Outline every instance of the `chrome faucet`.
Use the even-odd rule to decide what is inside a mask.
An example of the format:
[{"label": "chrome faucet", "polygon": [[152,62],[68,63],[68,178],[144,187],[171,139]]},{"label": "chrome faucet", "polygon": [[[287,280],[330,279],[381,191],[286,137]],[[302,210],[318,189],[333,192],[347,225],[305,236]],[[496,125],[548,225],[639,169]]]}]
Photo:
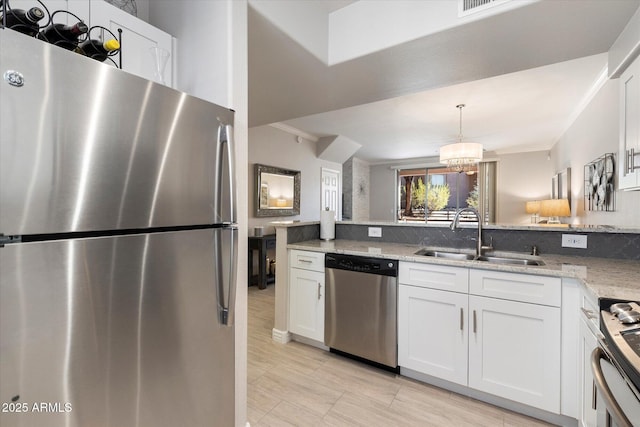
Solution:
[{"label": "chrome faucet", "polygon": [[450,226],[451,230],[454,231],[458,228],[459,219],[460,215],[464,212],[472,212],[476,216],[478,225],[477,228],[476,255],[476,259],[481,256],[483,250],[492,250],[493,248],[492,244],[488,246],[483,246],[482,241],[482,222],[481,217],[479,213],[476,209],[471,207],[466,207],[468,208],[463,208],[457,211],[452,222]]}]

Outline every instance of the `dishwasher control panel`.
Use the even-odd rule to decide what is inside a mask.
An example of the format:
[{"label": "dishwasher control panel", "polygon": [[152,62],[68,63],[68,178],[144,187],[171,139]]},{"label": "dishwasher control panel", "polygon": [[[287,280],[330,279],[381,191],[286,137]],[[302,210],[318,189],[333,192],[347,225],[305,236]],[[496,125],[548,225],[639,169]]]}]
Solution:
[{"label": "dishwasher control panel", "polygon": [[397,276],[397,261],[388,259],[376,258],[372,258],[357,256],[338,254],[327,254],[325,257],[325,268],[329,268],[367,273],[395,277]]}]

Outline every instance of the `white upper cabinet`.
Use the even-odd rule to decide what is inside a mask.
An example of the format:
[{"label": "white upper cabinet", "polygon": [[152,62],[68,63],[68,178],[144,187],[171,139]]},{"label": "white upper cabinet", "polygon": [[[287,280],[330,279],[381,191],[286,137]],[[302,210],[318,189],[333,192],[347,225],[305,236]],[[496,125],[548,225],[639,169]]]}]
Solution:
[{"label": "white upper cabinet", "polygon": [[[89,25],[94,26],[98,25],[106,28],[112,32],[116,37],[121,39],[121,58],[115,57],[116,63],[122,62],[122,69],[131,73],[156,82],[163,80],[164,84],[173,87],[173,61],[172,36],[161,30],[103,1],[90,1],[90,8]],[[156,64],[156,54],[154,48],[161,48],[161,52],[165,52],[169,54],[162,78],[158,74]],[[93,31],[91,37],[95,37]],[[120,34],[118,30],[123,30]]]},{"label": "white upper cabinet", "polygon": [[619,79],[620,89],[620,133],[619,137],[620,141],[619,158],[619,188],[625,190],[640,190],[640,58],[637,58],[621,75]]}]

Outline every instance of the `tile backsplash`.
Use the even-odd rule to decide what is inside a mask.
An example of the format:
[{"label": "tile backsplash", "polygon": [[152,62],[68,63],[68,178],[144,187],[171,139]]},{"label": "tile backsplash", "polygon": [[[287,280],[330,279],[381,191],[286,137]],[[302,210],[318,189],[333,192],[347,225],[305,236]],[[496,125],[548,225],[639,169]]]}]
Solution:
[{"label": "tile backsplash", "polygon": [[[631,233],[567,231],[551,230],[531,230],[485,229],[483,233],[483,243],[488,245],[493,237],[493,245],[496,250],[530,253],[532,246],[536,245],[540,254],[557,254],[561,255],[640,260],[640,234]],[[403,243],[428,246],[466,248],[471,249],[475,248],[475,239],[477,232],[475,228],[464,228],[452,231],[447,227],[425,227],[390,225],[375,225],[382,228],[382,237],[378,238],[368,237],[368,225],[337,223],[336,228],[336,239],[376,242]],[[319,239],[319,225],[314,224],[288,228],[288,243]],[[587,249],[565,248],[561,246],[562,234],[572,234],[588,235]]]}]

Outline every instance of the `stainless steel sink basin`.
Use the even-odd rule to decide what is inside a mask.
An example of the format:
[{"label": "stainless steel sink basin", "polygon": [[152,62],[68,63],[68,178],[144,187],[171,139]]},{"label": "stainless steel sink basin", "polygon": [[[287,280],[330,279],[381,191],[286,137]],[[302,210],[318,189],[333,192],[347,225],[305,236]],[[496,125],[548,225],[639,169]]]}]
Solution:
[{"label": "stainless steel sink basin", "polygon": [[420,255],[447,259],[460,260],[472,260],[475,258],[474,255],[470,254],[454,252],[442,251],[422,249],[414,253],[416,255]]},{"label": "stainless steel sink basin", "polygon": [[545,265],[544,261],[521,258],[514,258],[494,256],[481,256],[477,258],[478,261],[482,261],[490,263],[501,264],[515,265],[532,266],[540,266]]},{"label": "stainless steel sink basin", "polygon": [[455,260],[475,260],[488,263],[512,265],[531,266],[541,266],[545,265],[544,261],[524,258],[517,258],[497,256],[481,256],[477,258],[471,254],[457,252],[434,250],[422,249],[414,253],[417,255]]}]

